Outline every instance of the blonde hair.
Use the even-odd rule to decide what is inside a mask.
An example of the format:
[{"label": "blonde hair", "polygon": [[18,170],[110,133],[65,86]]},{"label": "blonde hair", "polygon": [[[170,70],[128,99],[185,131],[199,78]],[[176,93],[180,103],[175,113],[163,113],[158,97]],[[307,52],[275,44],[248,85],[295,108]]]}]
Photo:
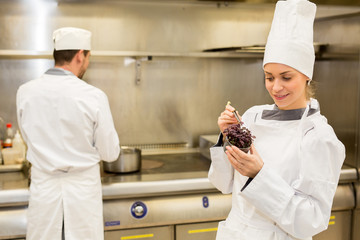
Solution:
[{"label": "blonde hair", "polygon": [[[307,101],[308,100],[310,100],[310,98],[314,98],[315,96],[316,84],[317,83],[313,81],[315,80],[307,80],[306,89],[305,88],[306,94]],[[309,81],[311,82],[308,82]]]}]

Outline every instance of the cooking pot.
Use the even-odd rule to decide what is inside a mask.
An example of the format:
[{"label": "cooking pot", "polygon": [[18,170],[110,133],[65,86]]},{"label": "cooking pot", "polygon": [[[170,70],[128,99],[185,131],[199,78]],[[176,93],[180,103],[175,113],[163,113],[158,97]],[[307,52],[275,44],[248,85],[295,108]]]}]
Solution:
[{"label": "cooking pot", "polygon": [[104,171],[118,173],[126,173],[139,171],[141,168],[141,150],[137,148],[122,146],[120,152],[118,159],[113,162],[107,162],[103,161],[103,163]]}]

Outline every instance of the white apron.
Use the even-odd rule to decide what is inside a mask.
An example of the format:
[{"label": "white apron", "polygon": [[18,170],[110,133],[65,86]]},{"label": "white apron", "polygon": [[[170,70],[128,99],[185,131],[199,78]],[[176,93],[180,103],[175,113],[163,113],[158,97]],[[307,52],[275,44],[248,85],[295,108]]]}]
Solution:
[{"label": "white apron", "polygon": [[[291,185],[298,177],[301,162],[300,151],[300,144],[302,139],[305,120],[309,110],[308,105],[300,120],[281,122],[274,120],[261,120],[261,114],[255,115],[256,119],[249,128],[256,138],[254,142],[255,147],[266,165],[274,170],[287,182]],[[226,221],[220,222],[219,225],[216,240],[294,240],[295,238],[284,231],[268,216],[266,216],[259,211],[239,193],[248,179],[235,171],[234,176],[234,180],[232,208]],[[263,197],[259,193],[259,200]],[[311,237],[305,240],[311,240]]]},{"label": "white apron", "polygon": [[26,240],[60,240],[62,234],[63,218],[64,222],[65,240],[104,240],[102,196],[102,191],[99,164],[85,170],[69,172],[61,172],[48,174],[33,167],[31,169],[31,180],[29,206],[27,214],[28,219]]}]

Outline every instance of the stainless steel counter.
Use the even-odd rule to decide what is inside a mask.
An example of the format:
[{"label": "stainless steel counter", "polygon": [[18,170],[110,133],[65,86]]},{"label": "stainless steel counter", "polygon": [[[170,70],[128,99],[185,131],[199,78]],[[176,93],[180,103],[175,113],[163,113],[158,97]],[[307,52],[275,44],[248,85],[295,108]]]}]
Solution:
[{"label": "stainless steel counter", "polygon": [[103,195],[104,199],[115,198],[120,198],[138,196],[154,196],[166,194],[169,195],[190,192],[201,192],[215,191],[214,187],[207,178],[207,173],[210,166],[210,161],[198,153],[188,153],[184,154],[170,154],[148,155],[142,156],[142,168],[140,172],[127,174],[114,174],[103,172],[102,180],[103,184]]},{"label": "stainless steel counter", "polygon": [[[103,199],[125,198],[129,198],[137,196],[155,196],[164,194],[169,195],[187,193],[191,192],[216,191],[216,190],[207,178],[207,172],[210,165],[210,161],[202,156],[198,153],[188,153],[184,154],[171,154],[149,155],[142,156],[142,170],[139,172],[123,174],[108,173],[101,170],[103,189]],[[0,173],[0,206],[10,206],[27,205],[29,196],[28,185],[28,180],[24,173],[20,171],[18,172]]]},{"label": "stainless steel counter", "polygon": [[[150,196],[182,194],[192,192],[215,192],[217,191],[207,178],[207,174],[211,161],[196,151],[192,153],[178,154],[168,154],[148,155],[142,156],[142,170],[139,172],[124,174],[119,174],[109,173],[102,171],[103,199],[127,198],[143,196]],[[0,173],[0,206],[10,206],[27,205],[29,196],[28,185],[28,180],[26,176],[22,171],[17,172]],[[358,180],[357,170],[348,166],[344,166],[341,172],[340,183],[352,182]]]},{"label": "stainless steel counter", "polygon": [[[197,151],[180,154],[151,154],[142,156],[142,168],[140,172],[121,174],[108,173],[101,170],[104,205],[104,214],[105,234],[109,240],[113,234],[117,240],[119,234],[130,229],[145,227],[149,228],[182,224],[191,224],[209,222],[215,223],[226,217],[231,207],[231,195],[224,195],[217,191],[209,181],[207,175],[211,161]],[[0,230],[0,239],[11,239],[17,237],[24,237],[26,230],[26,213],[29,195],[28,186],[28,180],[24,172],[19,172],[0,173],[0,226],[3,226],[5,231]],[[334,200],[332,217],[337,219],[337,224],[332,226],[326,233],[332,235],[336,233],[338,228],[348,224],[340,219],[350,219],[350,213],[355,207],[353,182],[357,180],[357,171],[345,165],[341,173],[340,182]],[[326,239],[327,235],[318,235],[316,240]]]}]

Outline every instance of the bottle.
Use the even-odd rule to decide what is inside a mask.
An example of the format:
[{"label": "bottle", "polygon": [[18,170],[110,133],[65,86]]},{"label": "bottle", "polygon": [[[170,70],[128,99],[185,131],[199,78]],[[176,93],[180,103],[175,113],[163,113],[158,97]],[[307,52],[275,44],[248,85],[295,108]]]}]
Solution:
[{"label": "bottle", "polygon": [[17,162],[20,163],[24,161],[26,156],[26,146],[23,140],[19,131],[20,130],[17,130],[14,139],[13,137],[12,148],[15,150],[19,152],[19,157]]},{"label": "bottle", "polygon": [[6,126],[4,121],[0,116],[0,150],[3,146],[3,144],[5,140],[6,134]]},{"label": "bottle", "polygon": [[12,141],[14,137],[13,128],[12,130],[12,125],[13,124],[10,123],[6,124],[6,136],[5,140],[3,144],[3,147],[6,148],[12,147]]},{"label": "bottle", "polygon": [[2,150],[2,146],[0,146],[0,165],[4,164],[3,163]]}]

